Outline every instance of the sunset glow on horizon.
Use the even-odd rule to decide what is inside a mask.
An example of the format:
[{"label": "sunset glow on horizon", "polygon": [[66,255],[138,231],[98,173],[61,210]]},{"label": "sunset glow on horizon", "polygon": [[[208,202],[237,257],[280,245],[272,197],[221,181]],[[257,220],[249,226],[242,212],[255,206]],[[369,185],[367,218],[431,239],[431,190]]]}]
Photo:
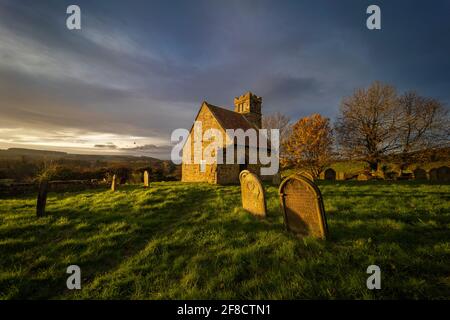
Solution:
[{"label": "sunset glow on horizon", "polygon": [[[256,7],[252,2],[236,1],[217,2],[199,1],[192,7],[187,1],[163,2],[135,2],[132,6],[109,1],[77,1],[82,13],[82,30],[68,30],[66,25],[68,1],[22,1],[0,0],[0,149],[16,147],[100,154],[138,154],[169,158],[171,131],[180,128],[189,129],[203,100],[232,110],[233,98],[249,90],[263,98],[262,109],[265,116],[279,111],[293,119],[316,113],[335,119],[342,98],[351,94],[356,88],[365,87],[376,80],[395,85],[400,90],[416,90],[425,96],[433,96],[449,106],[450,98],[448,78],[450,63],[447,54],[450,44],[442,32],[450,6],[448,2],[435,2],[431,9],[423,2],[408,7],[398,3],[381,1],[383,9],[383,29],[375,31],[367,30],[365,22],[367,4],[359,1],[318,1],[312,2],[286,1],[283,5],[263,0]],[[418,17],[430,20],[424,25]]]}]

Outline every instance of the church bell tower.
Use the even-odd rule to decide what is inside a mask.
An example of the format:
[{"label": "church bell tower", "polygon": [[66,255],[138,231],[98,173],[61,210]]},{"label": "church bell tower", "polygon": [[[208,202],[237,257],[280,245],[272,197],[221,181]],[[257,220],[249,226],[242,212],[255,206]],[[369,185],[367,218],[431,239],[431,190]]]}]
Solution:
[{"label": "church bell tower", "polygon": [[256,126],[256,128],[260,129],[262,125],[262,117],[261,110],[262,98],[257,96],[250,92],[248,92],[243,95],[239,97],[234,98],[235,112],[239,113],[245,116],[245,118]]}]

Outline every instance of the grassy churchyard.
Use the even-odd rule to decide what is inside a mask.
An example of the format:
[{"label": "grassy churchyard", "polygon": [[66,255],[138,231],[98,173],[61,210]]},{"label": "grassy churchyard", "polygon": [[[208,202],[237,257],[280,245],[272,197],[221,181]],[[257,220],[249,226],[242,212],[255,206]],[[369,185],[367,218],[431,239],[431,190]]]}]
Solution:
[{"label": "grassy churchyard", "polygon": [[[373,299],[422,298],[450,299],[450,185],[414,182],[348,181],[344,182],[318,182],[324,198],[330,234],[328,241],[297,237],[285,231],[276,187],[266,185],[268,214],[267,219],[259,220],[241,209],[239,186],[221,186],[172,182],[152,183],[149,189],[132,185],[119,187],[117,191],[99,190],[58,194],[50,193],[47,202],[47,217],[35,218],[36,196],[0,199],[0,299],[7,299],[84,299],[295,299],[299,298],[340,299]],[[82,290],[68,290],[66,286],[66,268],[73,263],[80,266],[82,274]],[[367,290],[367,267],[373,264],[381,267],[381,290]]]}]

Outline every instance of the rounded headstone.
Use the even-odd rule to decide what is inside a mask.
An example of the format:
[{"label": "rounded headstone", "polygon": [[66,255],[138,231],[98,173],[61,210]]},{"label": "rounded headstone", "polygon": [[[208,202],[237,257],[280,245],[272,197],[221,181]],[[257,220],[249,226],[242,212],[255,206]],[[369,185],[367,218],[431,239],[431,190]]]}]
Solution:
[{"label": "rounded headstone", "polygon": [[336,171],[334,169],[330,168],[329,168],[325,170],[324,174],[325,180],[334,180],[332,181],[336,180]]},{"label": "rounded headstone", "polygon": [[287,229],[301,236],[312,236],[317,238],[326,239],[328,234],[328,230],[324,208],[322,197],[319,188],[309,178],[301,175],[295,174],[285,179],[281,184],[279,190],[280,199],[283,211],[285,224]]},{"label": "rounded headstone", "polygon": [[450,168],[446,166],[442,166],[437,169],[437,180],[443,182],[449,182],[450,180]]},{"label": "rounded headstone", "polygon": [[247,170],[243,170],[240,174],[239,177],[241,188],[242,207],[247,211],[256,216],[261,217],[266,217],[266,205],[265,194],[263,186],[260,180],[257,175]]}]

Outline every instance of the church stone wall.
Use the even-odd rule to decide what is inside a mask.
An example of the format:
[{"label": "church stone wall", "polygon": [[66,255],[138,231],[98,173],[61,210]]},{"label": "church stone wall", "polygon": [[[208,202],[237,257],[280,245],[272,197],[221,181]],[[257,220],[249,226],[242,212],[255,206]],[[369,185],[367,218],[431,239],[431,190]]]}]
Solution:
[{"label": "church stone wall", "polygon": [[[194,164],[194,145],[193,130],[191,130],[190,137],[191,147],[190,164],[185,163],[185,158],[183,155],[182,174],[182,182],[200,182],[217,183],[217,179],[216,175],[217,169],[217,164],[205,165],[205,172],[201,172],[200,164]],[[202,107],[195,121],[202,121],[202,129],[203,133],[207,130],[211,128],[215,128],[221,130],[224,136],[225,131],[221,128],[217,121],[207,107],[203,106]],[[202,141],[202,148],[206,148],[208,144]],[[184,155],[184,149],[183,152]]]},{"label": "church stone wall", "polygon": [[216,176],[217,169],[217,165],[205,165],[205,170],[203,173],[199,164],[182,164],[182,182],[205,182],[215,184],[217,183],[217,174]]}]

